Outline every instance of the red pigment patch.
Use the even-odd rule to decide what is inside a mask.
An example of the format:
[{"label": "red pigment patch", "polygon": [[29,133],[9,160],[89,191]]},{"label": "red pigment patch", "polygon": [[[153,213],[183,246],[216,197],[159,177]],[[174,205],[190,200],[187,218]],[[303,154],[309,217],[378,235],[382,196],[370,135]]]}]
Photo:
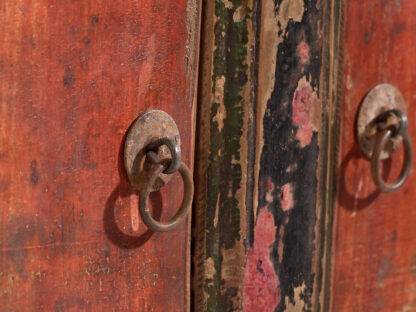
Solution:
[{"label": "red pigment patch", "polygon": [[275,185],[274,184],[270,178],[268,178],[263,180],[262,180],[260,184],[260,192],[261,196],[265,196],[267,202],[269,203],[273,202],[273,196],[272,194],[275,189]]},{"label": "red pigment patch", "polygon": [[310,60],[310,56],[309,47],[306,43],[305,41],[302,41],[298,44],[297,49],[297,53],[299,57],[300,62],[302,65],[309,64]]},{"label": "red pigment patch", "polygon": [[294,206],[295,202],[293,192],[294,194],[295,187],[293,183],[288,183],[282,186],[281,197],[281,202],[282,208],[284,211],[288,211],[292,209]]},{"label": "red pigment patch", "polygon": [[280,300],[279,280],[273,268],[273,264],[270,260],[270,254],[272,246],[275,240],[276,231],[276,227],[274,223],[273,216],[266,208],[262,208],[257,218],[255,229],[254,243],[253,248],[248,251],[247,256],[247,261],[245,270],[244,291],[244,299],[243,303],[244,311],[249,312],[273,312]]},{"label": "red pigment patch", "polygon": [[296,135],[297,140],[300,142],[301,147],[305,147],[306,145],[310,144],[313,133],[311,123],[310,113],[313,97],[313,92],[312,88],[309,83],[304,83],[300,85],[295,91],[292,103],[293,110],[292,114],[292,118],[294,123],[298,128]]},{"label": "red pigment patch", "polygon": [[274,198],[272,194],[275,189],[275,185],[274,184],[269,177],[268,179],[267,177],[266,184],[266,195],[265,195],[267,203],[272,203]]}]

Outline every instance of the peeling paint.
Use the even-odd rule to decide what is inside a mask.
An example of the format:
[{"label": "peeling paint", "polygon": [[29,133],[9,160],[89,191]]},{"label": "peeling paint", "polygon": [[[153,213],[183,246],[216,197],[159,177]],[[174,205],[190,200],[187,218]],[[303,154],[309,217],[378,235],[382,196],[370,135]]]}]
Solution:
[{"label": "peeling paint", "polygon": [[294,196],[295,184],[293,183],[288,183],[282,186],[281,197],[281,203],[283,211],[288,211],[292,209],[294,207],[295,203]]},{"label": "peeling paint", "polygon": [[245,271],[244,292],[244,311],[251,311],[266,312],[273,311],[280,301],[279,280],[273,268],[273,264],[270,259],[272,246],[274,242],[276,229],[273,219],[273,216],[266,207],[261,209],[258,215],[255,230],[255,237],[253,247],[247,254],[247,262]]},{"label": "peeling paint", "polygon": [[294,21],[295,22],[300,22],[302,19],[304,11],[304,1],[302,0],[283,0],[278,8],[279,19],[280,27],[283,33],[285,32],[288,24],[290,20]]},{"label": "peeling paint", "polygon": [[226,117],[226,110],[224,104],[224,92],[225,76],[215,77],[215,83],[214,100],[217,105],[218,105],[217,114],[213,117],[213,121],[218,123],[218,130],[221,132],[224,126],[224,120]]},{"label": "peeling paint", "polygon": [[[287,26],[290,21],[301,22],[304,12],[304,5],[303,0],[283,0],[280,5],[276,4],[274,0],[262,0],[261,19],[260,49],[261,53],[259,59],[258,91],[257,136],[256,140],[255,169],[255,185],[258,185],[260,168],[260,155],[263,147],[264,133],[262,122],[265,116],[267,104],[270,99],[275,86],[275,81],[277,61],[276,59],[279,45],[284,39]],[[258,202],[254,201],[254,215],[256,216]],[[257,189],[254,192],[254,198],[258,198]]]},{"label": "peeling paint", "polygon": [[235,23],[239,23],[239,22],[243,21],[246,16],[246,7],[244,5],[240,5],[235,11],[233,15],[233,20]]},{"label": "peeling paint", "polygon": [[[206,121],[209,125],[209,147],[208,166],[202,179],[206,181],[206,199],[203,199],[205,232],[200,234],[204,237],[205,247],[203,251],[203,257],[213,259],[214,274],[212,279],[203,278],[205,282],[202,286],[205,293],[205,298],[199,298],[195,308],[210,311],[241,311],[242,299],[242,283],[244,276],[245,253],[244,240],[246,236],[246,213],[245,209],[247,158],[247,122],[246,107],[249,103],[242,100],[249,89],[248,80],[249,67],[247,61],[249,50],[248,26],[250,17],[248,4],[239,0],[218,0],[207,5],[207,21],[212,24],[214,36],[210,45],[213,53],[210,66],[211,76],[211,93],[204,96],[205,105],[211,105],[206,114],[210,117]],[[200,149],[206,153],[207,144]]]},{"label": "peeling paint", "polygon": [[301,286],[295,288],[294,291],[294,298],[295,299],[291,300],[287,297],[285,299],[286,310],[292,312],[301,312],[306,311],[308,310],[306,305],[302,298],[306,289],[306,285],[302,284]]},{"label": "peeling paint", "polygon": [[302,41],[298,44],[297,49],[297,56],[298,54],[300,64],[305,65],[309,64],[310,62],[309,46],[308,45],[305,41]]},{"label": "peeling paint", "polygon": [[229,9],[233,9],[234,6],[232,1],[226,0],[221,0],[225,7],[225,8]]},{"label": "peeling paint", "polygon": [[211,280],[213,280],[215,273],[215,269],[214,262],[213,258],[208,258],[204,260],[205,271],[205,275],[206,279]]},{"label": "peeling paint", "polygon": [[275,190],[275,186],[273,182],[270,178],[267,178],[265,182],[265,185],[261,188],[265,190],[265,196],[266,200],[268,203],[272,203],[274,199],[274,197],[273,193]]},{"label": "peeling paint", "polygon": [[[201,63],[206,64],[204,73],[211,73],[209,80],[203,77],[203,100],[201,114],[205,129],[209,129],[209,139],[199,143],[202,160],[209,144],[210,152],[204,163],[199,163],[198,183],[207,194],[198,198],[197,210],[204,215],[203,232],[194,241],[204,244],[202,259],[211,259],[203,265],[208,274],[202,277],[205,297],[197,299],[194,308],[199,311],[262,311],[311,310],[315,277],[313,259],[315,249],[316,201],[318,151],[318,131],[320,127],[321,104],[318,98],[322,51],[318,26],[322,14],[317,7],[317,0],[263,0],[259,1],[218,0],[206,3],[208,15],[205,20],[215,34]],[[255,129],[248,141],[249,128]],[[254,43],[249,41],[252,35],[256,37]],[[260,6],[252,9],[253,2]]]},{"label": "peeling paint", "polygon": [[[259,48],[261,52],[259,59],[258,90],[257,116],[256,125],[257,123],[256,149],[255,153],[254,184],[259,186],[260,161],[260,157],[264,142],[264,131],[262,123],[266,110],[267,104],[272,94],[275,82],[276,60],[278,45],[282,41],[282,37],[279,34],[278,19],[275,13],[275,4],[273,0],[262,0],[261,17],[261,30]],[[256,187],[253,196],[255,200],[253,208],[255,219],[257,215],[258,199],[259,195]]]},{"label": "peeling paint", "polygon": [[[319,39],[317,1],[288,0],[278,1],[279,5],[274,6],[274,1],[264,0],[262,10],[262,30],[260,48],[259,73],[258,117],[259,127],[256,145],[261,148],[257,155],[259,163],[258,188],[258,207],[268,206],[276,228],[276,235],[272,254],[273,268],[278,278],[279,284],[280,300],[274,311],[278,312],[296,309],[307,311],[311,310],[313,287],[315,278],[313,264],[315,241],[314,231],[316,224],[316,199],[318,152],[318,132],[320,125],[321,104],[317,96],[321,71],[321,47]],[[270,178],[278,192],[268,192],[265,183]],[[268,33],[278,34],[270,41],[264,39]],[[266,27],[267,15],[270,21],[272,17],[275,24],[268,24],[272,29]],[[269,74],[274,74],[274,80],[267,81]],[[273,44],[276,50],[271,52]],[[257,219],[256,227],[260,226]]]},{"label": "peeling paint", "polygon": [[221,251],[222,260],[221,279],[227,283],[221,289],[221,296],[228,296],[232,297],[232,310],[239,311],[241,306],[241,301],[242,293],[241,285],[243,285],[244,275],[240,273],[244,267],[246,262],[245,256],[245,249],[243,244],[236,243],[234,247],[229,249],[222,248]]},{"label": "peeling paint", "polygon": [[301,147],[305,147],[306,145],[310,144],[312,138],[313,132],[312,118],[313,114],[313,106],[315,103],[317,97],[310,84],[304,76],[299,82],[294,94],[292,104],[293,110],[292,114],[293,122],[298,128],[296,134],[296,138],[300,143]]}]

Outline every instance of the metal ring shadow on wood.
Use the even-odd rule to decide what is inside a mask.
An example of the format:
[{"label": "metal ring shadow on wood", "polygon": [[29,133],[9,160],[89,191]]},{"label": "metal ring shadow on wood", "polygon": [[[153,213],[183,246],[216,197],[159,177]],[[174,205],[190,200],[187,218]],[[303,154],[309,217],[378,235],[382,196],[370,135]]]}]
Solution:
[{"label": "metal ring shadow on wood", "polygon": [[409,176],[411,170],[412,162],[412,146],[411,139],[407,131],[399,135],[403,137],[404,151],[404,163],[402,169],[398,178],[394,182],[390,183],[385,182],[381,176],[380,169],[381,158],[381,154],[386,144],[394,135],[394,129],[389,128],[378,134],[371,159],[371,168],[372,176],[374,181],[377,186],[381,191],[390,193],[395,191],[401,187],[405,182]]},{"label": "metal ring shadow on wood", "polygon": [[155,231],[162,232],[170,231],[182,223],[186,218],[191,207],[194,191],[194,187],[192,179],[192,175],[189,168],[182,162],[178,170],[182,177],[184,184],[184,195],[181,206],[172,219],[166,222],[160,222],[155,220],[152,216],[148,205],[149,197],[154,183],[159,174],[166,169],[171,161],[170,159],[165,159],[153,165],[139,193],[139,209],[142,220],[149,228]]}]

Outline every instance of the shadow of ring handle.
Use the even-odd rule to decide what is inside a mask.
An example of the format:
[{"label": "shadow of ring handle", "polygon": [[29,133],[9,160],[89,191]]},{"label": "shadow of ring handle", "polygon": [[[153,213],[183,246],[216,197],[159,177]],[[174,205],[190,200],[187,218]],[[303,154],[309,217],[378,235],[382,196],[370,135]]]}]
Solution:
[{"label": "shadow of ring handle", "polygon": [[389,128],[377,134],[376,143],[374,147],[371,159],[371,171],[373,179],[376,185],[381,191],[389,193],[393,192],[399,189],[405,182],[409,176],[411,170],[412,162],[412,156],[413,155],[411,138],[406,130],[404,133],[398,134],[403,137],[404,151],[404,162],[399,176],[393,183],[388,183],[382,179],[380,170],[381,156],[383,149],[386,144],[393,136],[393,130]]},{"label": "shadow of ring handle", "polygon": [[151,229],[158,232],[167,232],[177,227],[185,220],[192,205],[192,202],[194,190],[192,175],[189,168],[182,162],[178,170],[184,182],[184,197],[181,205],[179,209],[172,219],[166,222],[162,222],[156,221],[152,216],[148,204],[151,191],[155,181],[159,174],[163,172],[170,161],[170,159],[165,159],[158,163],[153,165],[142,188],[140,189],[139,198],[139,209],[141,217],[144,223]]}]

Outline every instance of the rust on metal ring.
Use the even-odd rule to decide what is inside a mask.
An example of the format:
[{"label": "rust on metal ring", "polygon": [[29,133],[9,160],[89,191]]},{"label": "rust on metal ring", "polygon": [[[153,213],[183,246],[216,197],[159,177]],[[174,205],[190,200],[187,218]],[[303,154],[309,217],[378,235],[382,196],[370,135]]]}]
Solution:
[{"label": "rust on metal ring", "polygon": [[172,174],[178,170],[181,164],[181,150],[178,144],[171,139],[166,137],[164,137],[152,142],[146,147],[147,149],[147,154],[151,151],[157,151],[158,148],[163,145],[167,146],[171,154],[171,160],[167,168],[162,172],[165,174]]},{"label": "rust on metal ring", "polygon": [[191,207],[194,191],[194,187],[192,179],[192,175],[189,168],[182,162],[178,170],[182,177],[184,184],[184,197],[181,206],[173,218],[166,222],[156,221],[152,216],[148,204],[150,194],[152,190],[152,187],[156,179],[167,167],[169,165],[170,159],[165,159],[152,166],[145,182],[140,190],[139,197],[139,209],[142,220],[149,228],[155,231],[162,232],[170,231],[182,223],[186,218]]},{"label": "rust on metal ring", "polygon": [[392,136],[393,138],[399,135],[400,136],[404,135],[406,133],[408,129],[408,120],[406,114],[404,114],[401,110],[397,109],[390,109],[380,114],[374,121],[378,126],[379,130],[383,131],[387,128],[386,126],[386,122],[388,118],[392,115],[396,115],[396,116],[399,120],[399,124],[397,125],[393,124],[391,125],[393,132],[392,131]]},{"label": "rust on metal ring", "polygon": [[399,135],[403,137],[404,151],[404,163],[402,169],[398,178],[394,182],[390,183],[385,182],[382,177],[380,172],[381,154],[385,145],[394,135],[394,129],[388,127],[385,131],[381,132],[377,135],[376,142],[371,159],[371,170],[373,179],[376,185],[381,191],[390,193],[395,191],[401,187],[405,182],[409,176],[411,170],[412,162],[412,146],[411,139],[407,131]]}]

